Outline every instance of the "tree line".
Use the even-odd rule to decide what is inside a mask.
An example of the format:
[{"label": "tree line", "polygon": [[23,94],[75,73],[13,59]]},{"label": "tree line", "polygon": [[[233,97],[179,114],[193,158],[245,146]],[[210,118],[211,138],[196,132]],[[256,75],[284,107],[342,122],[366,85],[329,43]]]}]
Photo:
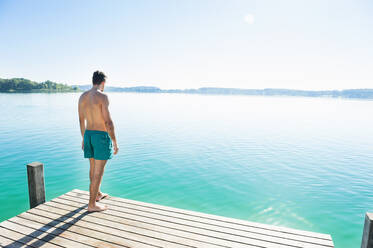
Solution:
[{"label": "tree line", "polygon": [[79,91],[79,88],[70,86],[69,85],[53,82],[48,80],[40,83],[23,78],[1,79],[0,77],[0,92],[68,92]]}]

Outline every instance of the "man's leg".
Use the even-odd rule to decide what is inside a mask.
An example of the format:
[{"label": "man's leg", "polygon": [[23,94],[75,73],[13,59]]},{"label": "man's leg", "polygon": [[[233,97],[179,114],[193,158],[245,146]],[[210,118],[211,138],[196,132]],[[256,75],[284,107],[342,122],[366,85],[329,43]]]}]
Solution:
[{"label": "man's leg", "polygon": [[93,176],[95,164],[94,162],[94,158],[89,158],[90,165],[90,169],[89,174],[90,182],[91,184]]},{"label": "man's leg", "polygon": [[[92,182],[93,174],[94,174],[95,162],[94,158],[89,158],[90,165],[90,169],[89,173],[90,183]],[[98,189],[98,193],[96,201],[97,200],[99,200],[99,199],[102,195],[102,193],[100,189],[101,183],[100,184]]]},{"label": "man's leg", "polygon": [[108,208],[106,207],[108,206],[104,205],[96,204],[96,200],[99,189],[103,175],[104,171],[104,168],[106,164],[107,160],[94,160],[94,163],[92,176],[90,186],[90,197],[88,207],[88,211],[102,211]]}]

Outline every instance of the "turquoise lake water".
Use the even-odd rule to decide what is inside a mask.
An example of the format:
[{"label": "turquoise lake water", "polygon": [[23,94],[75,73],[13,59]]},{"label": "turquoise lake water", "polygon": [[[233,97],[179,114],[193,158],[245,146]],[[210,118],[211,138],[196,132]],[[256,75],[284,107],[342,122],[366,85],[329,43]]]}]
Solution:
[{"label": "turquoise lake water", "polygon": [[[110,100],[110,109],[115,125],[120,151],[107,165],[103,179],[102,190],[116,196],[252,221],[331,234],[337,248],[360,247],[365,212],[373,210],[373,182],[372,178],[373,162],[373,101],[320,98],[224,96],[169,94],[108,93]],[[89,180],[88,174],[89,164],[83,157],[77,111],[78,93],[54,94],[0,94],[0,222],[28,209],[28,197],[26,164],[33,161],[44,162],[47,201],[75,188],[88,190]]]}]

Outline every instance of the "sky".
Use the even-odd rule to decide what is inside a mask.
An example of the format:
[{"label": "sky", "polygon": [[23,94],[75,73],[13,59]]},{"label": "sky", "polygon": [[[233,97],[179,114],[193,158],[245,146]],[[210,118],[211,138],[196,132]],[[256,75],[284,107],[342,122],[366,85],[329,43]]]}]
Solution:
[{"label": "sky", "polygon": [[102,69],[108,77],[106,85],[126,87],[141,85],[180,89],[206,87],[261,88],[320,89],[373,88],[373,1],[367,0],[257,0],[135,0],[80,1],[70,0],[59,1],[51,0],[0,0],[0,78],[24,77],[39,82],[47,80],[69,84],[90,84],[93,71]]}]

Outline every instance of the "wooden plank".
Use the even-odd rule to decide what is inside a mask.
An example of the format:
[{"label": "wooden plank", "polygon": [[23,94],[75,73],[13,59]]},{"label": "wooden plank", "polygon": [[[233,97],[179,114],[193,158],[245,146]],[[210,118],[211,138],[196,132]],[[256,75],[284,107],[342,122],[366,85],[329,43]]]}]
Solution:
[{"label": "wooden plank", "polygon": [[[124,247],[139,248],[149,248],[160,247],[158,246],[145,244],[133,241],[124,236],[122,237],[117,237],[117,236],[90,229],[91,228],[82,227],[75,224],[69,227],[68,227],[68,231],[94,239],[101,240],[105,242],[110,243],[114,246]],[[50,223],[55,226],[59,228],[67,228],[65,225],[67,223],[58,221],[53,221],[53,216],[51,219],[48,213],[43,213],[43,216],[27,212],[19,216],[31,221],[42,223]],[[34,209],[35,211],[41,205]]]},{"label": "wooden plank", "polygon": [[[58,236],[79,242],[88,245],[95,247],[110,248],[117,248],[124,247],[107,242],[99,239],[93,238],[73,232],[67,229],[74,224],[69,224],[61,222],[57,222],[56,224],[51,224],[50,219],[44,218],[48,220],[40,222],[42,218],[28,213],[23,213],[21,217],[17,217],[12,220],[14,222],[37,230],[42,229],[51,234],[52,235]],[[41,206],[43,205],[38,205]]]},{"label": "wooden plank", "polygon": [[[241,243],[237,243],[227,240],[220,240],[213,237],[205,237],[204,235],[200,235],[186,232],[176,232],[178,231],[171,228],[164,228],[150,224],[143,223],[138,221],[135,221],[108,215],[101,213],[96,213],[100,215],[98,215],[85,217],[84,220],[102,225],[110,226],[114,226],[119,229],[122,229],[123,227],[130,226],[136,228],[139,232],[143,233],[148,232],[154,236],[161,235],[163,234],[167,240],[171,241],[175,241],[182,242],[193,247],[219,248],[224,247],[241,247],[244,245]],[[53,202],[48,204],[49,205],[39,206],[38,209],[43,209],[47,211],[52,211],[56,213],[63,214],[67,211],[70,211],[75,208],[70,206]],[[245,247],[250,247],[248,243]],[[252,247],[256,247],[258,246],[250,246]]]},{"label": "wooden plank", "polygon": [[[91,221],[96,221],[105,220],[117,223],[121,225],[129,225],[151,230],[158,232],[164,233],[191,240],[186,240],[187,243],[194,241],[192,244],[198,247],[225,247],[231,245],[235,246],[228,241],[230,240],[223,240],[223,243],[216,239],[217,234],[210,237],[202,235],[196,231],[195,233],[186,231],[181,229],[180,230],[171,228],[166,224],[172,224],[164,220],[165,224],[162,226],[153,224],[158,220],[152,220],[145,222],[137,220],[138,215],[133,218],[126,218],[120,215],[111,215],[104,212],[99,213],[96,213],[94,219],[91,219]],[[43,206],[39,206],[39,209],[46,209],[46,206],[50,206],[54,208],[54,210],[60,209],[72,211],[75,207],[58,202],[48,202],[48,204]],[[60,200],[65,203],[79,206],[83,203],[71,202],[64,200]],[[195,230],[201,231],[196,228]],[[180,225],[182,229],[182,227],[184,226]],[[242,246],[242,244],[239,245]]]},{"label": "wooden plank", "polygon": [[[120,230],[124,230],[128,229],[123,227],[130,226],[128,223],[121,223],[115,222],[111,219],[103,219],[99,218],[89,215],[85,216],[80,220],[100,225],[105,226],[116,228]],[[183,240],[179,238],[175,238],[175,237],[171,235],[166,233],[165,237],[169,237],[168,241],[181,242],[185,242],[182,244],[186,244],[192,247],[196,247],[217,248],[221,248],[221,246],[205,243],[202,242],[197,240],[198,241],[189,240],[187,239]],[[73,212],[71,209],[67,210],[53,206],[49,206],[44,204],[39,206],[35,209],[40,210],[40,212],[36,213],[41,215],[45,213],[42,212],[45,211],[56,214],[61,214],[66,215],[66,213],[70,213]],[[142,230],[140,229],[142,228],[138,228],[139,232],[137,233],[144,234],[147,230],[148,229]],[[35,213],[37,212],[32,212]]]},{"label": "wooden plank", "polygon": [[[152,209],[143,208],[124,204],[117,202],[109,197],[108,199],[102,201],[102,202],[110,204],[111,208],[117,210],[116,206],[126,208],[126,212],[133,210],[143,215],[154,214],[159,214],[162,218],[167,217],[172,217],[171,223],[182,219],[182,224],[186,225],[188,224],[184,222],[193,221],[191,226],[203,225],[208,229],[214,228],[214,230],[219,231],[225,230],[229,233],[244,236],[251,235],[247,233],[254,233],[266,235],[273,237],[277,237],[282,238],[298,241],[306,242],[328,246],[333,246],[332,240],[328,240],[322,239],[303,236],[301,235],[285,233],[281,232],[262,229],[261,228],[247,227],[243,230],[237,229],[226,223],[218,221],[219,222],[207,220],[201,221],[200,222],[200,218],[196,219],[192,218],[187,218],[183,215],[179,216],[175,216],[174,214],[170,213],[165,214],[165,212],[158,213],[153,213]],[[70,191],[56,199],[61,199],[61,198],[83,202],[85,202],[77,199],[81,198],[88,199],[88,195],[81,195],[77,196],[76,194],[72,195]],[[211,226],[206,227],[206,224]]]},{"label": "wooden plank", "polygon": [[[165,217],[168,221],[168,225],[172,224],[188,226],[193,227],[198,227],[202,229],[217,231],[245,237],[251,233],[261,234],[273,237],[283,238],[298,241],[306,242],[314,244],[318,244],[328,246],[333,246],[332,240],[327,240],[302,236],[274,231],[268,230],[264,230],[260,228],[247,227],[246,230],[238,230],[230,227],[230,225],[222,226],[226,224],[218,222],[217,226],[215,223],[211,224],[208,222],[204,223],[199,221],[193,222],[195,221],[183,218],[178,218],[174,216],[169,216],[162,214],[153,213],[149,211],[142,211],[132,207],[127,207],[123,206],[119,203],[115,203],[111,204],[110,198],[102,201],[107,203],[111,206],[111,210],[115,210],[119,212],[124,214],[128,213],[143,217],[143,216],[151,218],[154,224],[154,220],[165,220]],[[86,200],[78,199],[75,195],[74,198],[69,197],[70,193],[58,197],[52,201],[60,201],[60,199],[66,199],[74,201],[82,202],[86,202]],[[123,210],[117,207],[118,206],[125,208]],[[87,196],[83,196],[84,198]]]},{"label": "wooden plank", "polygon": [[11,220],[17,217],[13,217],[7,221],[1,222],[1,226],[6,228],[23,234],[27,236],[30,236],[37,240],[41,240],[46,242],[47,243],[51,243],[59,246],[66,247],[78,247],[89,248],[90,246],[85,245],[68,239],[62,238],[58,236],[54,236],[47,233],[42,229],[37,230],[32,228],[27,227],[23,225],[12,222]]},{"label": "wooden plank", "polygon": [[[301,236],[296,236],[299,240],[289,239],[290,235],[281,233],[284,236],[281,238],[249,232],[238,231],[233,229],[225,228],[220,226],[208,225],[203,223],[195,222],[183,219],[176,225],[183,225],[184,229],[189,227],[189,232],[193,227],[198,227],[202,228],[196,232],[206,235],[210,235],[213,237],[218,237],[234,241],[235,239],[239,238],[240,242],[244,242],[242,237],[249,238],[257,239],[274,243],[278,246],[279,245],[291,245],[295,247],[333,247],[332,241]],[[152,222],[155,220],[167,221],[169,226],[176,223],[178,218],[163,215],[161,216],[155,216],[148,213],[149,211],[145,212],[139,212],[144,216],[153,217]],[[74,200],[78,202],[83,203],[87,200],[83,200],[76,197],[75,198],[67,196],[70,194],[65,194],[58,198],[53,200],[52,202],[61,202],[61,199],[65,199]],[[110,210],[117,211],[121,211],[123,210],[119,207],[112,205],[112,201],[108,200],[102,201],[110,205],[110,209],[106,211],[105,210],[106,214],[111,213],[116,214]],[[125,212],[137,212],[130,209],[125,208],[124,212],[118,212],[121,214],[126,214]],[[220,233],[216,233],[210,231],[217,231]],[[249,241],[247,238],[245,244]],[[262,232],[264,230],[258,229]],[[89,196],[83,196],[85,198]],[[74,206],[80,206],[79,204]],[[235,237],[236,234],[239,237]]]},{"label": "wooden plank", "polygon": [[[125,224],[140,225],[143,227],[161,230],[165,232],[169,232],[173,234],[195,239],[207,242],[215,242],[216,244],[220,244],[220,240],[215,240],[221,238],[224,240],[234,241],[234,237],[229,233],[224,233],[218,232],[192,227],[186,225],[174,224],[168,221],[164,220],[153,219],[137,215],[133,215],[120,212],[116,213],[113,210],[113,214],[111,214],[112,210],[108,210],[97,215],[96,216],[102,219],[109,219],[116,222]],[[56,201],[46,203],[51,206],[60,207],[70,211],[75,208],[70,206],[70,205],[79,206],[83,203],[73,202],[69,202],[65,200],[60,199],[56,199],[57,203]],[[265,236],[265,240],[273,239],[271,237]],[[65,205],[61,204],[57,205],[60,201],[69,205]],[[247,241],[240,240],[239,242],[243,242]]]},{"label": "wooden plank", "polygon": [[[214,230],[211,231],[211,228],[197,228],[202,224],[198,223],[190,222],[193,224],[184,224],[188,221],[181,221],[182,224],[175,224],[171,222],[175,220],[175,218],[161,216],[160,218],[150,218],[144,217],[148,220],[145,222],[139,222],[143,225],[150,222],[154,229],[159,229],[163,227],[176,227],[176,229],[171,229],[170,233],[174,234],[180,230],[184,231],[190,238],[194,234],[198,235],[193,237],[194,238],[198,239],[198,236],[208,237],[221,239],[237,242],[249,244],[255,244],[249,237],[263,241],[275,243],[277,247],[282,244],[283,245],[291,245],[295,247],[326,247],[328,246],[313,244],[314,243],[307,244],[307,242],[290,240],[263,235],[258,235],[251,233],[242,233],[236,237],[234,234],[230,233],[230,229],[225,228],[225,232],[221,232],[222,228],[213,226]],[[105,215],[112,220],[116,217],[120,217],[125,218],[124,216],[129,214],[124,212],[120,212],[120,207],[117,212],[114,206],[110,206],[110,209],[102,213],[99,213],[101,219]],[[72,201],[69,202],[62,198],[58,198],[45,204],[49,205],[58,206],[52,203],[58,203],[67,204],[76,207],[83,205],[85,201],[80,199],[76,199],[75,203]],[[132,215],[129,220],[134,219],[138,221],[142,216],[136,215]],[[156,225],[157,221],[159,223],[163,223],[163,225]],[[121,223],[122,222],[120,218],[116,220]],[[215,244],[220,244],[218,239]],[[128,223],[128,218],[124,221]],[[323,242],[327,242],[326,240],[320,240]],[[66,209],[70,209],[68,205]],[[190,232],[189,234],[185,232]],[[204,225],[208,227],[210,226]]]},{"label": "wooden plank", "polygon": [[[313,237],[321,239],[331,240],[331,236],[328,234],[324,234],[294,229],[264,224],[258,223],[226,217],[204,213],[188,210],[171,207],[155,204],[143,202],[122,198],[114,197],[110,196],[108,199],[118,202],[144,208],[152,209],[152,211],[165,212],[169,214],[174,214],[176,218],[176,216],[184,215],[184,218],[194,218],[207,219],[213,221],[218,221],[225,222],[225,225],[229,224],[233,224],[235,229],[244,229],[249,226],[250,227],[254,227],[269,230],[300,235],[301,236]],[[75,195],[77,197],[85,196],[89,196],[89,192],[75,189],[70,192],[66,194],[71,195]]]},{"label": "wooden plank", "polygon": [[[24,245],[24,244],[7,238],[0,235],[0,247],[13,248],[28,247],[32,247],[30,246]],[[0,230],[1,232],[1,228]]]},{"label": "wooden plank", "polygon": [[[164,235],[157,235],[157,237],[154,237],[155,234],[148,232],[147,233],[143,232],[140,234],[136,232],[136,229],[129,226],[122,226],[127,231],[120,230],[114,227],[105,226],[90,222],[86,221],[80,219],[80,220],[74,223],[74,226],[77,226],[97,231],[111,235],[111,236],[126,237],[126,240],[135,240],[141,243],[152,245],[160,247],[172,247],[179,248],[192,247],[181,243],[170,242],[164,239]],[[65,223],[73,220],[82,213],[72,213],[68,215],[63,215],[45,211],[35,208],[33,208],[26,212],[52,219],[59,219]],[[93,212],[89,215],[94,214]]]},{"label": "wooden plank", "polygon": [[12,230],[2,227],[0,227],[0,246],[9,248],[14,247],[18,248],[21,247],[34,247],[36,248],[42,246],[46,248],[59,248],[61,247],[50,243],[46,243],[46,242],[27,235],[22,234]]},{"label": "wooden plank", "polygon": [[[19,248],[23,246],[25,246],[25,245],[21,243],[7,238],[0,235],[0,247],[13,248]],[[30,247],[32,246],[27,246],[26,244],[26,247]],[[1,232],[1,228],[0,230]]]}]

